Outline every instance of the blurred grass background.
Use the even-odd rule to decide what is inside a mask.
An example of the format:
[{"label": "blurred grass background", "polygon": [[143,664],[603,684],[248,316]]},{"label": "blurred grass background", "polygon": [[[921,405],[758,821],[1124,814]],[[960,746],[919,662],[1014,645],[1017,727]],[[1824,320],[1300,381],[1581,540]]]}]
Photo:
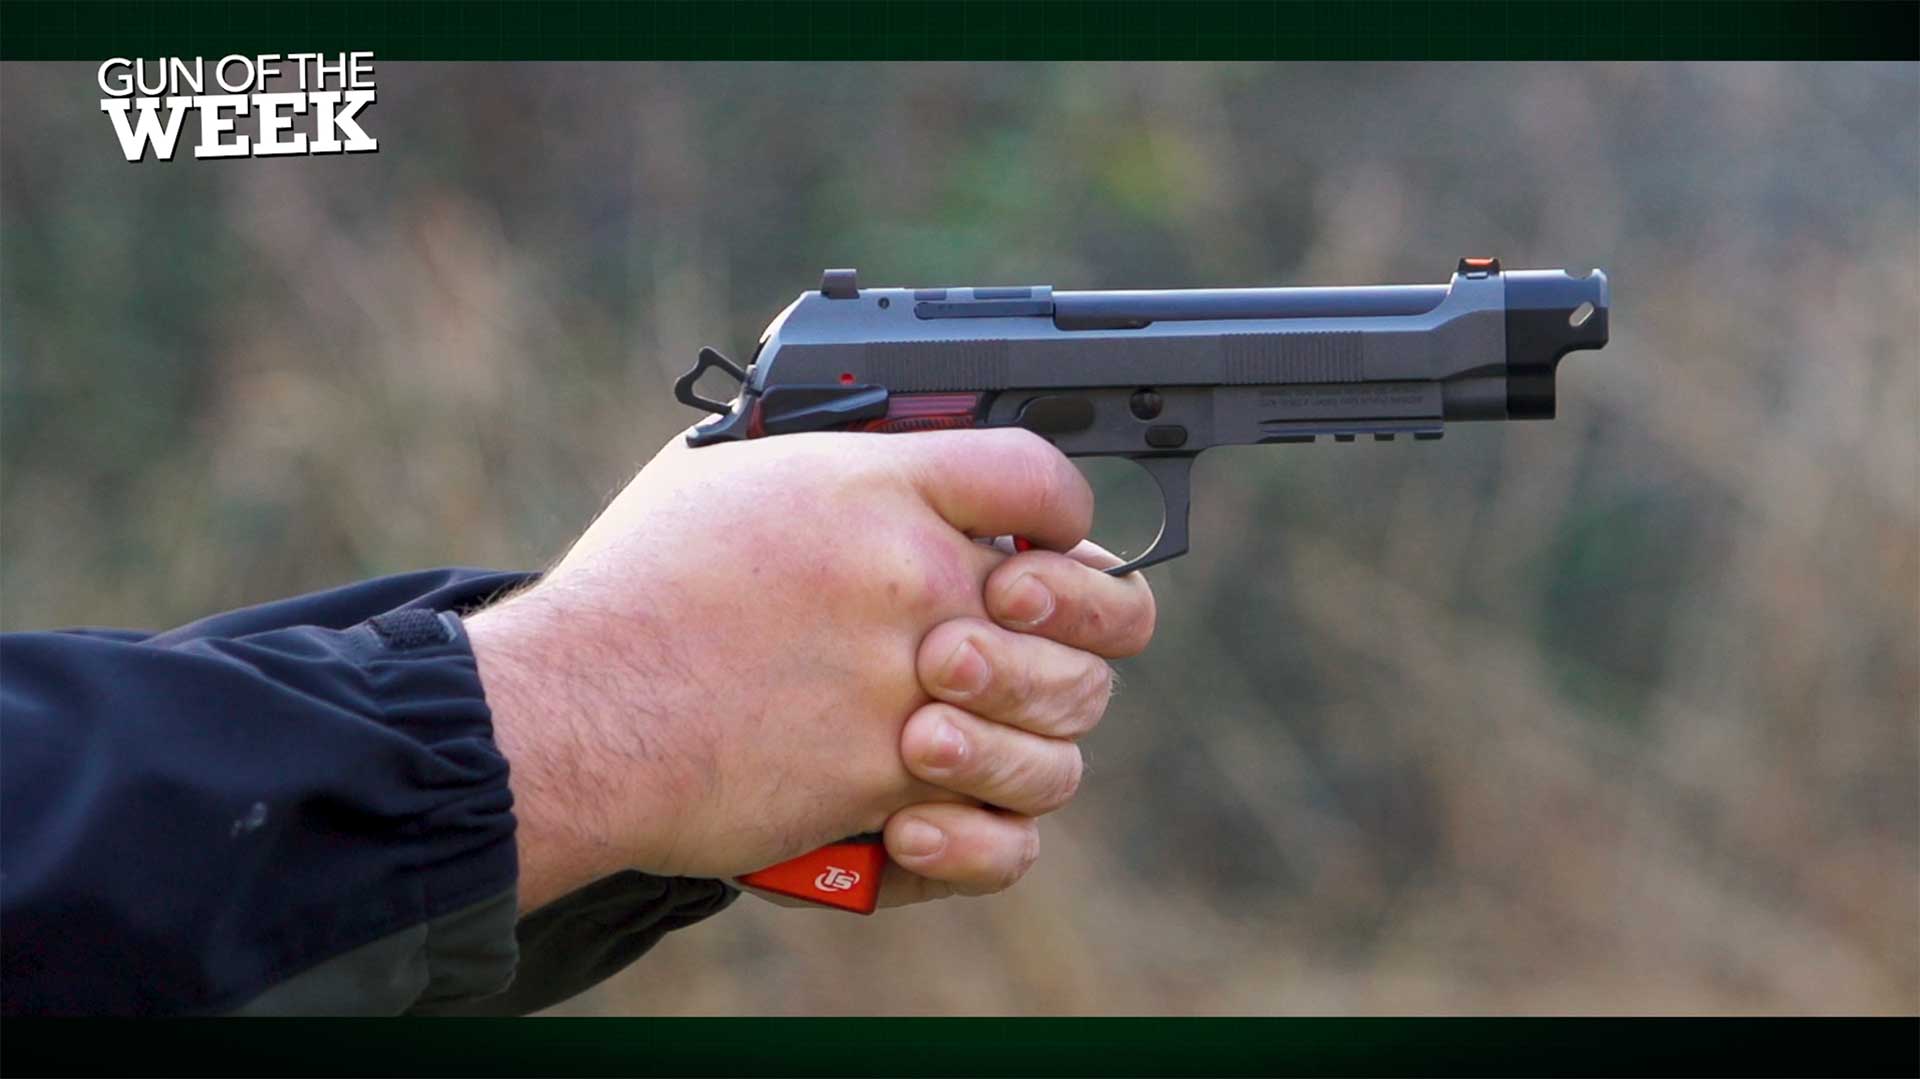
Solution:
[{"label": "blurred grass background", "polygon": [[[1614,343],[1565,365],[1556,423],[1454,426],[1445,442],[1266,447],[1209,453],[1196,472],[1195,554],[1154,572],[1163,626],[1088,747],[1085,793],[1046,827],[1042,863],[1012,894],[854,919],[743,902],[561,1010],[573,1013],[1912,1013],[1920,1000],[1920,226],[1920,70],[1910,65],[381,65],[375,155],[130,165],[121,161],[87,64],[0,67],[0,620],[10,629],[86,623],[149,626],[372,574],[450,563],[536,568],[555,555],[642,460],[692,419],[667,390],[703,343],[747,353],[761,326],[826,266],[857,265],[866,284],[1046,284],[1071,288],[1444,281],[1459,255],[1498,254],[1513,267],[1605,267],[1614,278]],[[1106,519],[1143,508],[1102,472]]]}]

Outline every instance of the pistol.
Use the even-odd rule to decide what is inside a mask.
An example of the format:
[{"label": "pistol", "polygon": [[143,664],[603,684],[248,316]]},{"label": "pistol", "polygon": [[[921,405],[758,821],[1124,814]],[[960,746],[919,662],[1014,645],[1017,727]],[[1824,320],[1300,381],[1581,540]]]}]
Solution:
[{"label": "pistol", "polygon": [[[1131,573],[1187,553],[1191,463],[1206,448],[1223,445],[1441,437],[1446,422],[1553,418],[1557,364],[1570,351],[1601,348],[1608,342],[1609,290],[1604,271],[1504,270],[1497,258],[1462,258],[1447,284],[1059,292],[1048,286],[944,288],[859,288],[854,269],[827,270],[818,290],[802,294],[769,324],[745,368],[707,347],[673,386],[678,401],[718,416],[687,434],[692,446],[810,431],[912,432],[1009,426],[1030,429],[1071,457],[1120,457],[1141,465],[1156,482],[1164,504],[1161,529],[1146,551],[1107,572]],[[740,878],[742,884],[862,914],[873,910],[886,857],[878,836],[865,834]],[[739,383],[730,403],[700,396],[695,383],[715,368]]]}]

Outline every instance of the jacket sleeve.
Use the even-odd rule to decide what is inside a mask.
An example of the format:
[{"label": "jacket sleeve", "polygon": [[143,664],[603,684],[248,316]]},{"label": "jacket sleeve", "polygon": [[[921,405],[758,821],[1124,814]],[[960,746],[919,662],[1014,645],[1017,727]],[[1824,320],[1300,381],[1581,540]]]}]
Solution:
[{"label": "jacket sleeve", "polygon": [[699,878],[665,878],[629,871],[608,876],[537,910],[521,920],[517,928],[520,963],[511,985],[503,992],[485,997],[461,997],[425,1003],[414,1010],[423,1014],[482,1016],[524,1015],[559,1003],[610,977],[635,961],[669,932],[692,925],[728,907],[739,895],[738,890],[723,881]]},{"label": "jacket sleeve", "polygon": [[[157,636],[110,630],[12,634],[0,639],[0,801],[0,1009],[9,1014],[393,1013],[450,1010],[482,997],[507,1002],[517,967],[514,827],[505,761],[498,751],[471,650],[457,614],[529,579],[527,575],[445,570],[391,577],[220,615]],[[657,895],[638,920],[674,924],[674,892],[712,892],[722,907],[731,890],[716,882],[644,881]],[[541,999],[578,990],[609,972],[546,979]],[[541,914],[565,916],[567,899]]]}]

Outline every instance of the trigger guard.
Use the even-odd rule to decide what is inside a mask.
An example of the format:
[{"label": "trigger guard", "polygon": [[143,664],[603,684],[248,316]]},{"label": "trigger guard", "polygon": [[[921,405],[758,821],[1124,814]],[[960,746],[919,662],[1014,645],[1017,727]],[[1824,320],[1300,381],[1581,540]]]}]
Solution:
[{"label": "trigger guard", "polygon": [[1133,559],[1104,571],[1117,578],[1175,558],[1188,552],[1188,533],[1190,502],[1190,474],[1196,453],[1167,456],[1148,456],[1127,458],[1148,472],[1160,490],[1163,504],[1163,520],[1158,534],[1145,552]]}]

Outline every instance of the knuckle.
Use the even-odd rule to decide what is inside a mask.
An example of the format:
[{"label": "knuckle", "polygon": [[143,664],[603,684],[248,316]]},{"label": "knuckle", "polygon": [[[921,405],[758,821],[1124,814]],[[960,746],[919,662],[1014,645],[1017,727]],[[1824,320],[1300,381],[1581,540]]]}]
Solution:
[{"label": "knuckle", "polygon": [[946,533],[933,528],[916,528],[906,539],[887,577],[888,602],[901,606],[915,619],[939,617],[942,612],[952,612],[978,606],[979,580],[967,559],[967,552]]},{"label": "knuckle", "polygon": [[1033,431],[1020,427],[1006,428],[1011,450],[1010,456],[1026,468],[1040,470],[1048,469],[1051,456],[1059,452],[1045,438]]},{"label": "knuckle", "polygon": [[1002,888],[1011,887],[1026,875],[1037,862],[1040,852],[1039,832],[1037,822],[1031,820],[1027,820],[1022,823],[1021,835],[1016,850],[1016,856],[1008,868]]},{"label": "knuckle", "polygon": [[1104,661],[1092,657],[1091,662],[1084,664],[1059,695],[1060,703],[1058,711],[1043,733],[1059,738],[1073,739],[1083,736],[1095,728],[1103,717],[1112,692],[1112,670]]},{"label": "knuckle", "polygon": [[1032,493],[1036,514],[1043,518],[1051,518],[1056,515],[1061,504],[1063,494],[1057,473],[1050,460],[1039,452],[1026,455],[1022,458],[1024,488]]},{"label": "knuckle", "polygon": [[1036,766],[1031,754],[1016,752],[1010,753],[1003,750],[982,756],[986,758],[976,763],[980,797],[991,802],[1010,802],[1022,800],[1021,795],[1035,786],[1034,773]]},{"label": "knuckle", "polygon": [[1029,764],[1023,785],[1027,796],[1021,800],[1038,814],[1053,812],[1070,802],[1078,790],[1083,768],[1081,755],[1077,747],[1065,746],[1066,752],[1057,755],[1049,753],[1044,760]]},{"label": "knuckle", "polygon": [[1078,715],[1081,721],[1076,727],[1075,734],[1084,734],[1098,725],[1110,703],[1114,682],[1114,671],[1105,661],[1097,661],[1087,669],[1082,679],[1080,689],[1082,705]]},{"label": "knuckle", "polygon": [[1041,677],[1034,668],[1031,655],[1016,645],[1008,650],[1007,660],[995,670],[1004,672],[1004,678],[996,677],[993,691],[999,700],[1010,710],[1025,710],[1045,688]]},{"label": "knuckle", "polygon": [[1079,489],[1086,486],[1084,478],[1053,445],[1038,435],[1022,430],[1021,448],[1017,456],[1021,489],[1030,492],[1036,514],[1044,519],[1064,519],[1083,532],[1085,523],[1080,520],[1090,511],[1082,507]]},{"label": "knuckle", "polygon": [[1070,747],[1070,752],[1064,755],[1064,763],[1057,777],[1053,788],[1045,802],[1049,811],[1056,810],[1068,804],[1078,792],[1084,773],[1083,759],[1077,747]]}]

